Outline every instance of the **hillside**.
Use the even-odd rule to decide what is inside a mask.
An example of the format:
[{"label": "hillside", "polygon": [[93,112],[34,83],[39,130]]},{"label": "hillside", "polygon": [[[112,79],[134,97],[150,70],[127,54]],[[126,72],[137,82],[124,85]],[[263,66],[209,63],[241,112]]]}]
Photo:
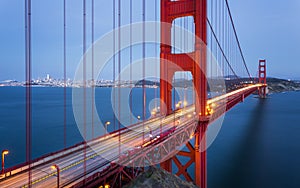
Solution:
[{"label": "hillside", "polygon": [[133,181],[128,184],[129,185],[124,186],[124,188],[173,188],[197,188],[197,186],[190,182],[185,181],[174,175],[164,170],[159,168],[151,167],[150,169],[145,172],[141,174]]},{"label": "hillside", "polygon": [[289,91],[300,91],[300,83],[294,81],[282,79],[274,78],[267,78],[267,81],[269,92],[270,93],[284,92]]}]

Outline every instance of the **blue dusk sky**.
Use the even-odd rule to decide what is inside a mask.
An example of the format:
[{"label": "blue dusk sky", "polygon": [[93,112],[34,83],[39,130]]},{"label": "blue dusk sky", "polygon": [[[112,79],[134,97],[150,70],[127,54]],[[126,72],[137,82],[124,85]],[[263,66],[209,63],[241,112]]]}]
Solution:
[{"label": "blue dusk sky", "polygon": [[[300,62],[299,58],[300,50],[300,0],[294,0],[277,1],[265,0],[248,0],[238,1],[228,0],[230,5],[234,21],[245,58],[252,75],[256,75],[259,58],[267,59],[268,65],[267,69],[268,76],[292,79],[300,79]],[[32,78],[44,77],[49,74],[56,78],[63,78],[63,0],[32,0]],[[0,53],[1,57],[0,62],[0,80],[14,79],[23,81],[25,77],[25,49],[24,38],[25,34],[24,17],[24,0],[0,0]],[[67,76],[72,79],[82,54],[82,0],[67,0]],[[108,0],[95,0],[95,39],[99,38],[112,29],[112,1]],[[141,0],[133,0],[134,4],[133,9],[133,22],[137,22],[142,20]],[[129,24],[129,0],[122,0],[122,6],[122,24]],[[154,11],[154,0],[146,0],[146,19],[154,21],[155,16]],[[87,33],[91,33],[91,0],[87,0]],[[91,39],[89,35],[87,40],[88,48],[91,43]],[[103,79],[109,79],[105,75]]]}]

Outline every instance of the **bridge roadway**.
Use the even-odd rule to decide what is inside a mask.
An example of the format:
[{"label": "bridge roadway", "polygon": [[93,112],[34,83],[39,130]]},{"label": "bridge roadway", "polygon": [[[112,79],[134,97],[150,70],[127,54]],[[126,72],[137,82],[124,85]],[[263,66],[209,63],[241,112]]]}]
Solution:
[{"label": "bridge roadway", "polygon": [[[68,149],[60,151],[38,159],[31,163],[31,183],[32,187],[57,187],[57,171],[50,168],[55,163],[60,169],[60,187],[71,187],[83,180],[84,174],[84,163],[86,163],[86,177],[90,176],[98,172],[105,171],[112,161],[117,161],[119,158],[119,133],[122,145],[120,146],[121,153],[125,153],[135,149],[139,149],[152,140],[160,140],[160,132],[166,132],[172,128],[180,128],[196,117],[194,104],[190,106],[177,110],[172,114],[163,118],[159,117],[152,118],[144,122],[138,123],[114,132],[110,133],[88,142],[85,150],[85,143],[79,144]],[[208,100],[208,104],[213,104],[211,108],[225,107],[227,111],[236,104],[255,91],[264,85],[258,84],[254,84],[245,87],[217,97]],[[10,169],[0,176],[0,188],[7,188],[28,187],[28,164],[18,165],[17,168]],[[215,116],[217,118],[226,111],[222,112],[219,115]],[[143,139],[143,131],[144,133],[144,142]],[[86,153],[86,157],[84,157],[84,153]],[[218,113],[216,109],[215,113]]]}]

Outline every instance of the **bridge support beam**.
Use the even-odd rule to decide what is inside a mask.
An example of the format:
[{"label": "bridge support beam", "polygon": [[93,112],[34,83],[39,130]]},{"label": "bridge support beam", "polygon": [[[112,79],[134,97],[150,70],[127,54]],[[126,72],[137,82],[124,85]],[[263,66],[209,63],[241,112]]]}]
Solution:
[{"label": "bridge support beam", "polygon": [[[161,51],[160,56],[161,60],[160,65],[160,91],[161,105],[160,109],[162,115],[168,115],[172,113],[172,82],[175,72],[180,71],[189,71],[193,76],[193,81],[195,93],[195,111],[198,117],[199,115],[197,129],[194,134],[195,138],[194,147],[189,143],[186,145],[190,152],[181,151],[177,154],[190,157],[190,161],[186,164],[182,165],[176,156],[162,163],[161,162],[161,167],[170,172],[172,172],[172,161],[177,165],[178,169],[177,175],[183,175],[188,181],[192,181],[202,188],[206,188],[206,151],[202,148],[206,148],[205,136],[207,125],[207,113],[206,109],[207,103],[207,94],[206,63],[207,27],[207,0],[180,0],[176,1],[166,0],[161,0]],[[195,27],[195,51],[187,54],[173,54],[171,44],[171,34],[172,24],[174,19],[193,15]],[[192,163],[195,163],[195,177],[194,179],[188,174],[187,169]]]},{"label": "bridge support beam", "polygon": [[261,98],[266,98],[267,92],[267,88],[266,73],[266,60],[259,60],[259,83],[263,84],[265,86],[260,87],[258,92],[259,92],[260,99]]},{"label": "bridge support beam", "polygon": [[208,122],[200,122],[196,131],[195,136],[195,181],[196,185],[200,186],[201,188],[204,187],[206,188],[207,186],[207,162],[206,143],[206,131],[208,124]]}]

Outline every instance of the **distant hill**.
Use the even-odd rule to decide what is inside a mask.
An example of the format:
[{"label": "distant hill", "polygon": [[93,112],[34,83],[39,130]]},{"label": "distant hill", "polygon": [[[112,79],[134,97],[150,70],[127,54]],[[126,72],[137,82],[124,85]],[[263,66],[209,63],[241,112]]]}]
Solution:
[{"label": "distant hill", "polygon": [[274,78],[267,78],[267,82],[269,91],[271,93],[281,92],[290,91],[300,91],[300,83],[295,81],[282,79]]},{"label": "distant hill", "polygon": [[145,80],[141,80],[137,82],[136,81],[135,86],[143,86],[144,83],[146,86],[158,86],[159,88],[160,84],[160,83],[155,81]]},{"label": "distant hill", "polygon": [[[300,91],[300,83],[299,81],[295,81],[283,79],[275,78],[267,78],[267,82],[269,91],[271,93],[281,92],[290,91]],[[207,80],[212,83],[211,87],[216,87],[214,88],[209,88],[209,86],[208,85],[208,90],[218,90],[218,87],[224,84],[225,83],[227,90],[228,91],[236,89],[236,85],[240,85],[240,82],[247,83],[247,81],[250,81],[249,78],[232,79],[230,75],[230,79],[229,80],[227,76],[227,80],[221,79],[215,79]],[[178,79],[176,79],[173,84],[174,87],[182,87],[182,88],[186,87],[190,87],[194,86],[192,80]],[[153,81],[145,80],[145,85],[148,86],[160,86],[160,83],[158,82]],[[143,84],[143,79],[135,84],[137,86],[142,86]]]}]

